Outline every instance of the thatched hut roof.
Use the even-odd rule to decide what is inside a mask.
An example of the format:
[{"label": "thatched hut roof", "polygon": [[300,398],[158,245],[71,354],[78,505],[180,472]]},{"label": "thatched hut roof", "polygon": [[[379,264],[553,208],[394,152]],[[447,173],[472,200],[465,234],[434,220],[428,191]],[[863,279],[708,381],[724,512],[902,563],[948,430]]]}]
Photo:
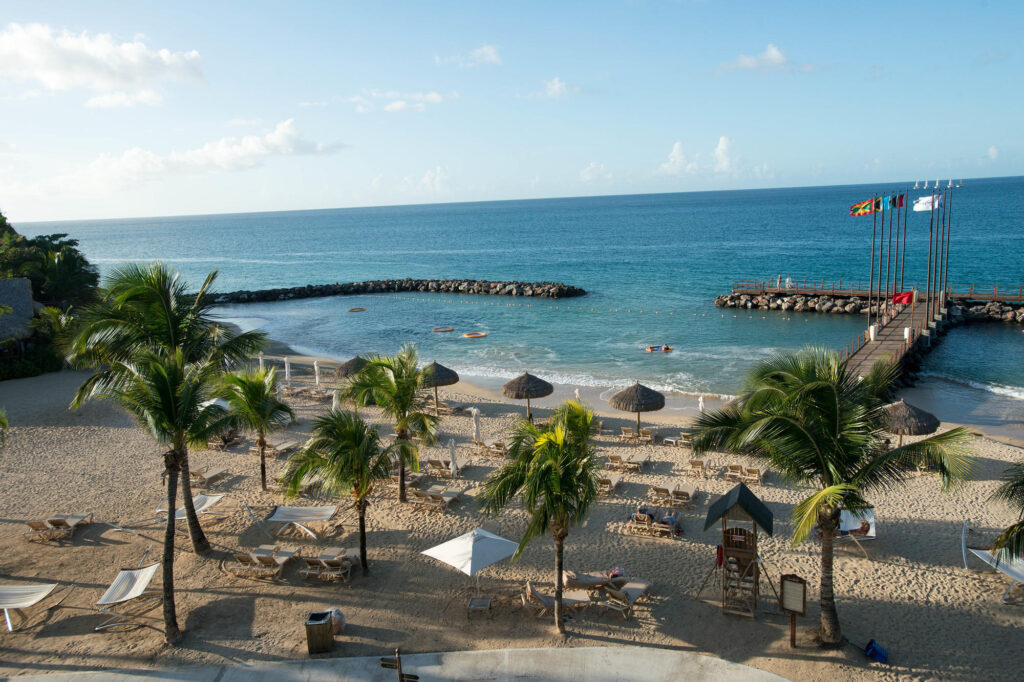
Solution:
[{"label": "thatched hut roof", "polygon": [[367,360],[359,356],[356,356],[340,365],[335,371],[336,377],[340,379],[344,379],[354,375],[361,371],[367,365]]},{"label": "thatched hut roof", "polygon": [[902,399],[887,405],[882,408],[884,418],[889,432],[898,435],[925,435],[933,433],[938,429],[940,422],[938,418],[931,414],[906,402]]},{"label": "thatched hut roof", "polygon": [[425,375],[423,385],[426,387],[439,387],[452,385],[459,382],[459,376],[455,371],[436,362],[433,362],[423,368],[424,374]]},{"label": "thatched hut roof", "polygon": [[519,400],[540,398],[549,395],[553,392],[553,386],[549,383],[525,371],[523,374],[511,380],[502,386],[502,394],[506,397]]},{"label": "thatched hut roof", "polygon": [[616,393],[610,398],[609,403],[613,408],[627,412],[644,412],[660,410],[665,406],[665,399],[664,395],[637,382],[632,386]]}]

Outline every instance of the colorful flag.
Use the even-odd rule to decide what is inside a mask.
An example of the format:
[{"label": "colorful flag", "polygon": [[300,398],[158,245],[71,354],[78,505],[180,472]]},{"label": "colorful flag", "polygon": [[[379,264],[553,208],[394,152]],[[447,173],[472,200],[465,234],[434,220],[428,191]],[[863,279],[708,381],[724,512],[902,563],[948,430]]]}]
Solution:
[{"label": "colorful flag", "polygon": [[943,195],[941,194],[934,194],[932,195],[924,196],[914,200],[913,211],[918,212],[930,211],[942,205]]},{"label": "colorful flag", "polygon": [[891,196],[889,202],[890,207],[895,208],[900,208],[904,207],[905,194],[900,194]]},{"label": "colorful flag", "polygon": [[850,216],[857,216],[870,215],[875,211],[872,206],[873,200],[866,200],[850,206]]},{"label": "colorful flag", "polygon": [[911,304],[914,298],[914,294],[913,290],[908,292],[898,292],[893,294],[892,301],[893,304]]}]

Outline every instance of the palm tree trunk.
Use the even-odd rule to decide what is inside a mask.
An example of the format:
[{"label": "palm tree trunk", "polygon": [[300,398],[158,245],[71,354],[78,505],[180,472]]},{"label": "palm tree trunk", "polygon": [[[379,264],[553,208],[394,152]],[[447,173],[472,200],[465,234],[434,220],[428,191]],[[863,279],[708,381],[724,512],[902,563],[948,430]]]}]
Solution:
[{"label": "palm tree trunk", "polygon": [[822,646],[829,647],[837,647],[841,645],[843,640],[834,598],[833,583],[833,556],[834,536],[836,525],[834,518],[828,517],[822,521],[822,542],[820,600],[820,619],[819,636]]},{"label": "palm tree trunk", "polygon": [[265,455],[266,441],[263,432],[257,432],[257,447],[259,452],[260,462],[261,485],[263,490],[267,491],[266,468]]},{"label": "palm tree trunk", "polygon": [[168,514],[165,529],[162,563],[162,588],[165,640],[168,644],[175,645],[181,638],[181,634],[176,618],[176,611],[174,599],[174,587],[173,568],[175,544],[175,514],[178,478],[180,471],[179,454],[172,450],[165,453],[165,471],[167,483],[167,500]]},{"label": "palm tree trunk", "polygon": [[565,634],[565,625],[562,617],[563,575],[563,560],[564,538],[566,533],[557,527],[554,531],[554,536],[556,552],[556,581],[554,603],[554,614],[556,629],[561,634]]},{"label": "palm tree trunk", "polygon": [[[404,459],[400,457],[399,460],[399,501],[403,503],[407,502],[405,468]],[[397,439],[407,441],[409,440],[407,432],[405,430],[401,430],[396,433]]]},{"label": "palm tree trunk", "polygon": [[180,458],[180,476],[182,484],[183,505],[186,511],[186,519],[194,553],[198,555],[204,555],[210,551],[210,545],[200,525],[192,498],[187,445],[182,445],[179,450],[182,454]]},{"label": "palm tree trunk", "polygon": [[369,575],[366,544],[365,512],[367,505],[365,499],[361,499],[356,502],[359,522],[359,540],[360,562],[363,574],[365,576]]}]

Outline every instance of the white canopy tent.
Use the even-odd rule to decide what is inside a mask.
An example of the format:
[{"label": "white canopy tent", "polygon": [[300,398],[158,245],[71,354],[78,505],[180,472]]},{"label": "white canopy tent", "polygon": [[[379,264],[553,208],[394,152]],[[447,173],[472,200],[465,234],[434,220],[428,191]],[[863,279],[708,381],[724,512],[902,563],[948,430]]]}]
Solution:
[{"label": "white canopy tent", "polygon": [[518,547],[516,543],[479,528],[470,532],[424,551],[422,554],[443,562],[470,576],[476,576],[476,590],[478,598],[480,593],[478,573],[484,568],[513,555]]}]

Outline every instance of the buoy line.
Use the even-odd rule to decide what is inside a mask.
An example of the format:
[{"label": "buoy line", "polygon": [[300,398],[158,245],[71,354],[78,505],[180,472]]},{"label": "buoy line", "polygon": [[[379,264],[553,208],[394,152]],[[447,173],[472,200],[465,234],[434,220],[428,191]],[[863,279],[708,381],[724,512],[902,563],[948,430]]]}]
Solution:
[{"label": "buoy line", "polygon": [[436,327],[432,329],[433,332],[442,333],[453,332],[454,328],[450,326],[439,326],[441,327]]},{"label": "buoy line", "polygon": [[482,338],[487,336],[487,333],[483,332],[468,332],[463,334],[463,338]]},{"label": "buoy line", "polygon": [[362,312],[366,310],[366,308],[362,307],[356,307],[348,309],[348,312]]}]

